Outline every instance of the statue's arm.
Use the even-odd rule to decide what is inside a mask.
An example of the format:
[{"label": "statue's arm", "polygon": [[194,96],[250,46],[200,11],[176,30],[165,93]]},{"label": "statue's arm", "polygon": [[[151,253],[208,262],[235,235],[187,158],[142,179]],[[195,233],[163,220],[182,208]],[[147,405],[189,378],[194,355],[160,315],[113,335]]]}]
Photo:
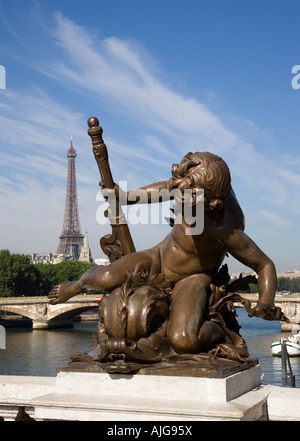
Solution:
[{"label": "statue's arm", "polygon": [[233,232],[224,242],[226,249],[229,253],[243,264],[254,270],[258,276],[258,285],[259,299],[256,307],[256,311],[255,315],[271,319],[275,319],[276,309],[274,305],[274,301],[277,285],[277,276],[275,266],[271,259],[256,245],[254,241],[250,238],[241,230],[234,230]]},{"label": "statue's arm", "polygon": [[163,202],[169,200],[169,192],[167,188],[167,181],[163,181],[155,183],[133,190],[127,192],[127,205],[135,204],[136,202],[142,203],[150,203]]},{"label": "statue's arm", "polygon": [[127,192],[123,191],[116,183],[114,189],[102,189],[102,195],[109,198],[111,193],[115,193],[117,198],[120,202],[121,205],[131,205],[137,203],[141,203],[146,204],[151,203],[164,202],[169,200],[170,198],[169,192],[167,186],[168,181],[162,181],[141,187]]}]

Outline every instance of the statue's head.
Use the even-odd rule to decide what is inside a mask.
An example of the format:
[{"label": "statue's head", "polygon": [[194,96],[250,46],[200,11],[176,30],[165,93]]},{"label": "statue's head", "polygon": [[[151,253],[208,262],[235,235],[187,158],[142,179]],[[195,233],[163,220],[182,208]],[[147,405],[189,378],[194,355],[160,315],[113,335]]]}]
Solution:
[{"label": "statue's head", "polygon": [[184,156],[180,164],[173,164],[172,171],[172,176],[168,183],[169,190],[177,188],[183,192],[187,189],[203,189],[205,199],[212,209],[219,205],[220,202],[231,189],[231,178],[229,168],[223,159],[218,156],[208,152],[200,152],[192,153],[190,152]]}]

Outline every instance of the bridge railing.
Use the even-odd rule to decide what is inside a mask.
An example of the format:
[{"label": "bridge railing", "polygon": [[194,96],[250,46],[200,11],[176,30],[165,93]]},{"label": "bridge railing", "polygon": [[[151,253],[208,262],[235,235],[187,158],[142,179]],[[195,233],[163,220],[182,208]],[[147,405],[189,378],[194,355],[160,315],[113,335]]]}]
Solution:
[{"label": "bridge railing", "polygon": [[[46,296],[20,296],[18,297],[0,297],[0,302],[1,304],[6,303],[14,303],[12,302],[19,303],[48,303],[50,299]],[[83,300],[90,301],[95,300],[100,298],[104,295],[102,294],[83,294],[85,293],[78,295],[69,300],[70,301]]]},{"label": "bridge railing", "polygon": [[[50,299],[46,296],[36,296],[4,297],[0,297],[0,303],[3,304],[7,303],[11,304],[12,303],[48,303]],[[84,301],[84,300],[89,301],[98,301],[106,294],[96,294],[84,293],[73,297],[69,302],[75,302],[79,300]],[[276,295],[275,302],[282,303],[287,301],[298,302],[300,301],[300,293],[294,293],[296,294],[282,295]],[[245,297],[254,302],[258,301],[258,294],[256,293],[251,294],[247,293],[242,293],[242,296]]]}]

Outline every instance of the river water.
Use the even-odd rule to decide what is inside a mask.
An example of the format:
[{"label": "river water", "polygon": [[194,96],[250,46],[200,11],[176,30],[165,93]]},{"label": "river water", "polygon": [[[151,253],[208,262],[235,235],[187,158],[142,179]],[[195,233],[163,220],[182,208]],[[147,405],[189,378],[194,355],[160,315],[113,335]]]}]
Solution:
[{"label": "river water", "polygon": [[[63,367],[67,365],[71,355],[87,352],[91,348],[92,336],[96,334],[97,322],[82,321],[75,322],[73,328],[49,330],[34,330],[30,328],[6,328],[6,350],[0,350],[0,375],[52,376],[56,376],[58,367]],[[281,369],[281,357],[272,357],[270,347],[271,343],[291,333],[281,333],[280,322],[270,322],[255,317],[250,319],[243,308],[237,308],[238,323],[242,326],[240,333],[246,341],[251,356],[258,358],[260,363],[263,383],[282,386]],[[290,357],[292,372],[296,380],[296,387],[300,387],[300,357]]]}]

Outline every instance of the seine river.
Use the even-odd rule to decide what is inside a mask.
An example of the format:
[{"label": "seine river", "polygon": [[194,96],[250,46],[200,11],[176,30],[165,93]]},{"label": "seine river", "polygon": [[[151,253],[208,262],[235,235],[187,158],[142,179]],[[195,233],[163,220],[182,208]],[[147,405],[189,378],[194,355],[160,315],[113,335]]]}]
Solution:
[{"label": "seine river", "polygon": [[[30,328],[6,328],[6,350],[0,350],[0,375],[52,376],[56,376],[58,367],[63,367],[67,365],[71,355],[85,352],[90,349],[93,335],[96,334],[97,322],[82,321],[75,322],[73,328],[49,330],[34,330]],[[271,356],[270,344],[281,337],[291,335],[287,333],[281,333],[280,323],[266,321],[256,318],[249,318],[243,308],[237,308],[238,322],[242,327],[240,331],[247,344],[250,354],[259,359],[262,375],[262,382],[282,386],[281,373],[281,358]],[[300,357],[291,358],[292,372],[296,379],[296,387],[300,387]]]}]

